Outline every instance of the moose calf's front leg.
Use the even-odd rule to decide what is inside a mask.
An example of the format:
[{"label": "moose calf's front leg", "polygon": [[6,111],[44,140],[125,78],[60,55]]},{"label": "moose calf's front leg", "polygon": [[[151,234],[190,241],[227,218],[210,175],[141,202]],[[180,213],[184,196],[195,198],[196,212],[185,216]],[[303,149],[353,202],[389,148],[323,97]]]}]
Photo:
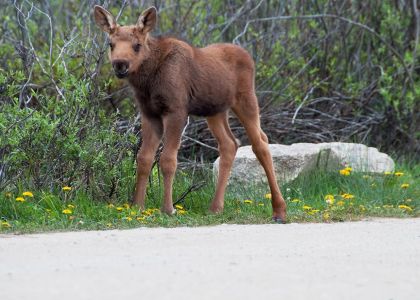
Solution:
[{"label": "moose calf's front leg", "polygon": [[164,187],[164,199],[162,208],[162,212],[169,214],[173,214],[174,211],[172,197],[172,191],[173,181],[177,166],[177,155],[180,145],[182,132],[186,121],[186,114],[180,114],[176,113],[165,116],[163,119],[164,135],[163,139],[164,147],[160,157],[160,167],[163,175]]},{"label": "moose calf's front leg", "polygon": [[145,209],[145,197],[149,174],[155,158],[156,151],[160,143],[162,131],[162,124],[157,120],[151,120],[144,116],[142,118],[142,145],[137,155],[137,173],[136,188],[134,198],[134,204],[138,205],[141,209]]}]

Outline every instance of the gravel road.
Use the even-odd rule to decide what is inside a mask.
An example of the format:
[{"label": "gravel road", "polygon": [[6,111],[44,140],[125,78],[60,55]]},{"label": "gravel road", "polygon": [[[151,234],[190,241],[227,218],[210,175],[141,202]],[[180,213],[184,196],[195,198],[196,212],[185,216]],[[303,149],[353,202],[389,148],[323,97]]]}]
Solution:
[{"label": "gravel road", "polygon": [[186,228],[166,228],[57,233],[25,235],[0,235],[0,300],[49,299],[102,299],[195,299],[335,299],[420,299],[420,219],[375,219],[367,221],[327,224],[249,225],[225,225],[210,227]]}]

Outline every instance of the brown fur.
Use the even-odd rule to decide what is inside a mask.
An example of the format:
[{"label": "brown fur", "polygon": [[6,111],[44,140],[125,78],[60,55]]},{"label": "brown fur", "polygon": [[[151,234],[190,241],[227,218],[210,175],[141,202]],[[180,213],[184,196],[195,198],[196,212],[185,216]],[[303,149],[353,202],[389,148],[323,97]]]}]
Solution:
[{"label": "brown fur", "polygon": [[149,35],[156,22],[156,9],[152,7],[146,10],[140,17],[136,25],[128,26],[118,26],[111,14],[101,7],[95,6],[95,20],[104,31],[108,32],[112,49],[110,59],[118,76],[127,78],[133,89],[142,114],[143,144],[138,155],[137,180],[134,202],[144,209],[146,185],[156,150],[163,137],[164,149],[161,155],[160,163],[164,179],[164,202],[162,210],[167,213],[172,213],[172,184],[177,162],[177,154],[183,129],[188,115],[207,117],[208,126],[218,142],[220,155],[220,168],[215,196],[210,209],[214,212],[222,212],[224,204],[224,194],[230,171],[238,146],[228,124],[228,114],[229,108],[235,113],[247,131],[254,152],[266,171],[272,195],[273,216],[286,219],[286,206],[276,181],[271,155],[268,149],[268,139],[260,128],[259,109],[254,87],[254,63],[251,57],[244,49],[232,44],[214,44],[204,48],[195,48],[184,42],[173,38],[153,37]]}]

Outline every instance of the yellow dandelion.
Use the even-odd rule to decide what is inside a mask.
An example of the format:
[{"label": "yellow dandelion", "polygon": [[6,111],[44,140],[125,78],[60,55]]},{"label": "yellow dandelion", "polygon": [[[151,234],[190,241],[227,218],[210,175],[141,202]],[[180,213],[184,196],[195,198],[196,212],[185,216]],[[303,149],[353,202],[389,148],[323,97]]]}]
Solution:
[{"label": "yellow dandelion", "polygon": [[70,209],[65,209],[61,212],[64,214],[69,215],[67,214],[72,214],[72,210]]},{"label": "yellow dandelion", "polygon": [[400,177],[404,175],[404,173],[402,172],[395,172],[394,175],[398,177]]},{"label": "yellow dandelion", "polygon": [[187,211],[183,210],[178,210],[177,213],[178,214],[182,215],[187,213]]},{"label": "yellow dandelion", "polygon": [[185,208],[181,205],[175,205],[175,208],[181,210],[183,210]]},{"label": "yellow dandelion", "polygon": [[337,205],[340,206],[344,206],[345,204],[345,202],[341,200],[337,202]]},{"label": "yellow dandelion", "polygon": [[385,170],[384,175],[390,175],[393,173],[389,171],[386,171]]},{"label": "yellow dandelion", "polygon": [[113,224],[112,223],[108,223],[105,225],[109,228],[113,226]]},{"label": "yellow dandelion", "polygon": [[123,219],[128,221],[132,221],[132,217],[127,216],[129,217],[124,217]]},{"label": "yellow dandelion", "polygon": [[264,197],[267,199],[272,199],[272,194],[271,193],[267,193],[267,195],[266,193]]},{"label": "yellow dandelion", "polygon": [[313,208],[307,205],[305,205],[301,208],[304,210],[310,210]]},{"label": "yellow dandelion", "polygon": [[258,206],[264,206],[264,203],[259,203]]},{"label": "yellow dandelion", "polygon": [[119,212],[123,211],[124,209],[125,208],[118,206],[120,207],[116,207],[116,210]]},{"label": "yellow dandelion", "polygon": [[343,197],[341,198],[347,199],[351,199],[355,198],[355,196],[351,194],[347,193],[345,193],[341,195]]},{"label": "yellow dandelion", "polygon": [[34,196],[32,192],[28,191],[26,191],[21,194],[24,196],[29,197],[33,197]]},{"label": "yellow dandelion", "polygon": [[10,228],[11,227],[10,223],[6,221],[2,221],[1,224],[2,227],[6,228]]},{"label": "yellow dandelion", "polygon": [[125,209],[129,209],[130,207],[131,206],[127,203],[123,204],[123,206]]},{"label": "yellow dandelion", "polygon": [[74,205],[70,204],[69,204],[66,206],[70,209],[74,209],[76,207]]},{"label": "yellow dandelion", "polygon": [[313,209],[307,212],[307,213],[311,215],[313,215],[319,212],[319,209]]},{"label": "yellow dandelion", "polygon": [[340,174],[344,176],[349,176],[351,172],[352,171],[350,171],[346,169],[343,169],[339,171]]},{"label": "yellow dandelion", "polygon": [[293,203],[297,203],[301,202],[301,200],[296,198],[294,199],[292,199],[291,202]]},{"label": "yellow dandelion", "polygon": [[244,203],[247,204],[251,204],[254,202],[251,200],[244,200]]},{"label": "yellow dandelion", "polygon": [[335,199],[334,195],[330,194],[327,194],[324,198],[326,202],[327,203],[331,205],[334,204],[335,200]]},{"label": "yellow dandelion", "polygon": [[131,211],[130,214],[131,216],[135,216],[137,213],[135,211]]},{"label": "yellow dandelion", "polygon": [[136,218],[136,220],[141,221],[145,220],[145,217],[144,216],[140,216]]},{"label": "yellow dandelion", "polygon": [[407,183],[403,183],[401,186],[402,189],[407,189],[410,185]]},{"label": "yellow dandelion", "polygon": [[410,206],[404,205],[399,205],[398,208],[405,210],[408,212],[412,212],[413,210]]},{"label": "yellow dandelion", "polygon": [[70,191],[73,189],[69,186],[65,186],[63,188],[62,186],[62,190],[65,192]]},{"label": "yellow dandelion", "polygon": [[150,210],[146,210],[142,212],[143,215],[150,216],[152,215],[152,212]]},{"label": "yellow dandelion", "polygon": [[15,200],[18,202],[25,202],[26,200],[22,197],[17,197]]}]

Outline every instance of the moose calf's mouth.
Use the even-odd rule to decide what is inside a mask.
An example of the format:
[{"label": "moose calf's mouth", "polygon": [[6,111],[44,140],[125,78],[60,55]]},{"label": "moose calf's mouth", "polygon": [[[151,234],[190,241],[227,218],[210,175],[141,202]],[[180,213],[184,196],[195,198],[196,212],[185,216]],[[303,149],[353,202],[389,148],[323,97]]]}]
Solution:
[{"label": "moose calf's mouth", "polygon": [[127,77],[128,73],[128,70],[127,70],[123,72],[117,72],[116,70],[115,74],[117,77],[121,79]]}]

